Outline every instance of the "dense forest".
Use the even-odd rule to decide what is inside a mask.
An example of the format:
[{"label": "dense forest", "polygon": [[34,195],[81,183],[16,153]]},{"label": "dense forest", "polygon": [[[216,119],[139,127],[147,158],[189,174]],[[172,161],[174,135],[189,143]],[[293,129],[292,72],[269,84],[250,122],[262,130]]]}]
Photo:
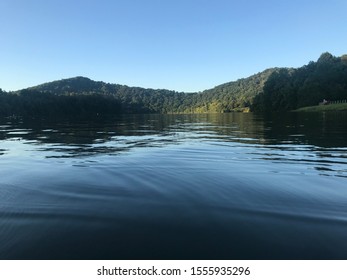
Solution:
[{"label": "dense forest", "polygon": [[347,55],[336,57],[326,52],[321,55],[317,62],[311,62],[307,65],[296,69],[291,69],[283,68],[272,73],[264,85],[263,91],[254,97],[253,102],[251,106],[253,111],[276,111],[291,110],[307,106],[317,105],[324,100],[331,101],[347,100]]},{"label": "dense forest", "polygon": [[122,113],[195,113],[245,111],[251,110],[261,112],[291,110],[306,106],[316,105],[323,100],[347,100],[347,55],[335,57],[329,53],[323,53],[317,61],[299,68],[272,68],[246,78],[220,85],[214,88],[197,93],[189,93],[179,92],[162,89],[150,89],[98,82],[82,77],[78,77],[51,82],[14,92],[5,92],[0,89],[0,116],[45,116],[49,117],[62,116],[81,116],[104,115]]}]

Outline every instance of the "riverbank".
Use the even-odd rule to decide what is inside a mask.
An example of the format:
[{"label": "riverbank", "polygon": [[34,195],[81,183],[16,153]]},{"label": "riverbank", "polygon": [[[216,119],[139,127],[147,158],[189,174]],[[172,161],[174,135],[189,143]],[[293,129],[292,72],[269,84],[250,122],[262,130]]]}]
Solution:
[{"label": "riverbank", "polygon": [[304,107],[294,110],[294,112],[311,112],[330,111],[347,111],[347,103],[341,103],[337,104],[319,105],[316,106]]}]

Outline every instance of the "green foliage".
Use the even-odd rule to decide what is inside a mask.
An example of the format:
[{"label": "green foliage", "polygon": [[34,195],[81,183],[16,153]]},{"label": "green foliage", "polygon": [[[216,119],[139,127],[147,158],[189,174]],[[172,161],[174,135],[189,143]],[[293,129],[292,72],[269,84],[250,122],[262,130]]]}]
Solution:
[{"label": "green foliage", "polygon": [[184,112],[189,113],[206,113],[210,112],[215,113],[237,111],[242,111],[251,106],[256,95],[262,92],[263,87],[268,77],[277,69],[269,69],[257,74],[256,74],[244,79],[240,79],[234,82],[231,82],[220,85],[212,89],[204,91],[200,93],[193,94],[190,96],[191,100],[189,105]]},{"label": "green foliage", "polygon": [[24,116],[42,116],[49,117],[72,116],[86,116],[111,114],[121,111],[121,104],[113,98],[94,94],[84,95],[86,94],[78,95],[55,95],[51,93],[45,93],[33,90],[26,89],[20,91],[15,94],[2,92],[0,95],[0,115],[5,116],[19,115]]},{"label": "green foliage", "polygon": [[[260,74],[252,76],[252,77],[223,85],[200,93],[182,93],[166,90],[158,90],[124,86],[91,81],[90,79],[80,77],[52,82],[41,85],[10,94],[2,93],[2,107],[0,111],[0,115],[60,115],[82,115],[86,114],[125,113],[195,113],[218,112],[227,112],[241,109],[250,105],[253,97],[265,81]],[[105,106],[104,110],[101,106]]]},{"label": "green foliage", "polygon": [[77,77],[75,78],[67,79],[44,84],[31,88],[33,90],[41,92],[48,93],[58,96],[66,96],[89,95],[99,96],[101,98],[108,98],[119,103],[121,106],[121,110],[116,112],[131,113],[168,113],[177,112],[184,98],[188,94],[165,90],[146,89],[138,87],[130,87],[122,85],[103,83],[105,82],[96,82],[84,77]]},{"label": "green foliage", "polygon": [[270,111],[291,110],[307,106],[311,106],[319,104],[323,99],[332,101],[337,100],[343,100],[347,99],[347,64],[344,57],[335,57],[326,52],[321,55],[317,62],[311,62],[307,65],[300,68],[289,70],[282,69],[272,74],[264,85],[263,92],[255,98],[252,109],[256,111]]},{"label": "green foliage", "polygon": [[14,115],[37,116],[86,116],[125,113],[215,113],[235,111],[280,111],[291,110],[306,106],[316,105],[324,99],[329,100],[342,100],[347,99],[347,56],[336,57],[326,52],[321,55],[317,61],[296,69],[288,68],[272,68],[246,78],[220,85],[214,88],[197,93],[186,93],[160,89],[150,89],[98,82],[82,77],[78,77],[51,82],[34,87],[11,93],[4,92],[0,88],[0,115],[5,116]]}]

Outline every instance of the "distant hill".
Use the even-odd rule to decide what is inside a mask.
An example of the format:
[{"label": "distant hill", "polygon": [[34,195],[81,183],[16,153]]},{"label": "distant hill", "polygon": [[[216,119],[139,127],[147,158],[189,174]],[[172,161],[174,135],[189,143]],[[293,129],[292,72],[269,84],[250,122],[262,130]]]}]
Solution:
[{"label": "distant hill", "polygon": [[50,82],[46,83],[23,90],[18,92],[38,92],[58,96],[91,96],[112,99],[120,104],[120,112],[131,113],[195,113],[218,112],[229,112],[235,110],[242,110],[252,104],[252,101],[257,94],[261,92],[266,81],[271,74],[279,69],[274,68],[266,70],[247,78],[223,84],[214,88],[198,93],[186,93],[173,91],[162,89],[147,89],[139,87],[130,87],[123,85],[92,81],[91,79],[83,77],[77,77]]},{"label": "distant hill", "polygon": [[301,107],[315,105],[323,99],[332,100],[347,99],[347,55],[335,57],[329,53],[323,53],[317,61],[299,68],[272,68],[243,79],[223,84],[199,93],[188,93],[172,91],[164,89],[149,89],[102,82],[83,77],[77,77],[50,82],[18,91],[9,93],[0,90],[0,115],[18,115],[41,116],[81,116],[102,115],[122,113],[195,113],[245,111],[279,111],[296,109]]},{"label": "distant hill", "polygon": [[[97,82],[92,80],[88,78],[79,76],[77,77],[49,82],[29,88],[26,90],[41,91],[39,92],[52,93],[60,95],[75,93],[74,94],[80,93],[83,94],[99,93],[103,93],[106,89],[108,84],[101,82]],[[117,86],[116,84],[112,87]]]},{"label": "distant hill", "polygon": [[127,113],[161,113],[178,112],[181,102],[188,94],[162,89],[149,89],[138,87],[129,87],[125,85],[113,84],[98,81],[97,82],[85,77],[76,77],[72,78],[55,81],[29,88],[26,90],[61,96],[92,96],[112,100],[120,104],[120,112]]},{"label": "distant hill", "polygon": [[82,77],[77,77],[50,82],[26,89],[26,90],[65,96],[80,95],[93,95],[113,97],[123,105],[122,107],[125,112],[140,112],[163,113],[194,113],[217,112],[229,112],[235,110],[242,110],[251,105],[255,96],[263,91],[264,84],[272,73],[281,70],[278,68],[272,68],[246,78],[220,85],[214,88],[197,93],[186,93],[173,91],[162,89],[148,89],[137,87],[129,87],[123,85],[92,81],[88,78]]}]

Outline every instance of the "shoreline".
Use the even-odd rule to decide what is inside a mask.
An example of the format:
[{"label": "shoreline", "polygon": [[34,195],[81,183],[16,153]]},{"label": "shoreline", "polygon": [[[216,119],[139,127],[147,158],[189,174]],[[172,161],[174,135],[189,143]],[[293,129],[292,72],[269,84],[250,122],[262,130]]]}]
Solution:
[{"label": "shoreline", "polygon": [[314,106],[304,107],[291,111],[293,112],[315,112],[334,111],[347,111],[347,103],[341,103],[337,104],[319,105]]}]

